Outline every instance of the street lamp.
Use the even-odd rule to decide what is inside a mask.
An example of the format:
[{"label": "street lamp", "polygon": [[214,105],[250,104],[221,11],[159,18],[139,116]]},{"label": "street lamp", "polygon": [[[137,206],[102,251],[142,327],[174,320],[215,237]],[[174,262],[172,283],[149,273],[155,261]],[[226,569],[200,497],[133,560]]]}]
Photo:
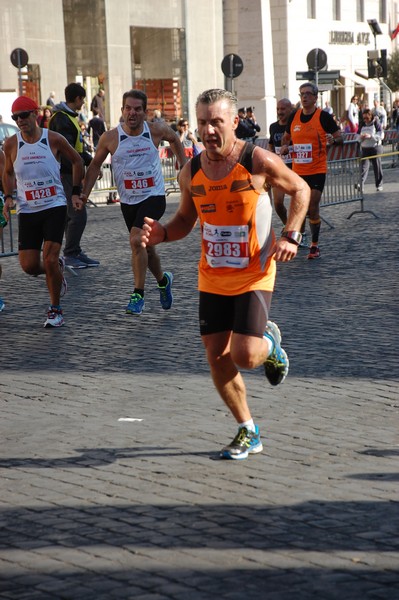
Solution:
[{"label": "street lamp", "polygon": [[377,49],[377,45],[376,38],[377,35],[381,35],[382,33],[381,27],[376,19],[369,19],[367,21],[374,37],[375,47],[375,49]]},{"label": "street lamp", "polygon": [[377,42],[376,40],[377,36],[382,34],[381,27],[376,19],[368,19],[367,21],[371,31],[374,37],[374,44],[375,48],[374,51],[368,51],[368,67],[369,77],[377,77],[379,81],[380,85],[380,94],[381,92],[381,78],[386,76],[386,50],[377,51]]}]

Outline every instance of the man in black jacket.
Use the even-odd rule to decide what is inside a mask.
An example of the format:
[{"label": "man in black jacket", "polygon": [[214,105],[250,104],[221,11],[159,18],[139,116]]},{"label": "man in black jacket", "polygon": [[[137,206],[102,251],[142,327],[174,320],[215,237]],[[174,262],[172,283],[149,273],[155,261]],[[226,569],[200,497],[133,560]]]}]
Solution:
[{"label": "man in black jacket", "polygon": [[244,106],[243,108],[238,109],[239,122],[235,133],[237,138],[246,141],[251,141],[252,143],[255,133],[254,129],[247,120],[246,116],[247,114],[247,110]]},{"label": "man in black jacket", "polygon": [[258,137],[256,134],[260,132],[261,128],[257,122],[256,119],[253,107],[247,107],[246,114],[246,120],[249,126],[253,131],[253,142],[255,143],[256,138]]},{"label": "man in black jacket", "polygon": [[[67,217],[65,229],[65,245],[64,249],[65,263],[69,267],[80,269],[99,265],[99,261],[89,257],[82,251],[80,243],[87,221],[86,205],[82,211],[75,211],[72,204],[72,164],[61,157],[61,179],[67,199]],[[86,93],[84,88],[79,83],[70,83],[65,89],[65,97],[66,101],[56,105],[54,109],[54,113],[49,124],[49,129],[57,132],[64,136],[72,147],[80,154],[86,167],[90,164],[92,157],[83,147],[83,139],[78,118],[78,114],[84,104]]]}]

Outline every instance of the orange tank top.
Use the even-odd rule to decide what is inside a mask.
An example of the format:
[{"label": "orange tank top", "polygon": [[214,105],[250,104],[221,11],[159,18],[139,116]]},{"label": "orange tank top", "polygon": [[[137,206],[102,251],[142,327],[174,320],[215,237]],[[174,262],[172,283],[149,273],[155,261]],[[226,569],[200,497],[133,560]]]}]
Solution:
[{"label": "orange tank top", "polygon": [[239,161],[225,178],[216,181],[208,179],[202,169],[199,155],[191,160],[191,192],[201,226],[202,249],[199,265],[199,291],[229,296],[240,294],[255,290],[272,291],[274,286],[276,267],[274,257],[275,236],[272,227],[272,208],[270,199],[266,191],[260,193],[252,186],[252,154],[255,147],[247,142],[244,148]]},{"label": "orange tank top", "polygon": [[327,135],[320,123],[320,119],[321,109],[318,108],[313,114],[311,119],[306,123],[301,122],[300,117],[302,111],[298,110],[293,119],[291,126],[291,137],[294,149],[293,156],[293,171],[300,175],[310,175],[322,173],[327,173],[327,152],[326,148],[327,140]]}]

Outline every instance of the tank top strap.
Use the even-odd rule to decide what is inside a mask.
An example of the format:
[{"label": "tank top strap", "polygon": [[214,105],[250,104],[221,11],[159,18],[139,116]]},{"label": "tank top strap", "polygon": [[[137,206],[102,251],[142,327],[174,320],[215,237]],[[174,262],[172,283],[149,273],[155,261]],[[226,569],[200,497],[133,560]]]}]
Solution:
[{"label": "tank top strap", "polygon": [[[42,128],[42,132],[40,137],[38,141],[35,143],[40,143],[49,147],[48,136],[48,129],[44,128]],[[23,139],[23,138],[20,130],[17,133],[17,146],[19,150],[23,145],[27,144],[26,143]]]},{"label": "tank top strap", "polygon": [[193,179],[196,174],[200,169],[201,167],[200,154],[197,155],[191,159],[191,179]]},{"label": "tank top strap", "polygon": [[48,135],[48,129],[43,127],[42,129],[42,133],[39,142],[47,146],[49,146]]},{"label": "tank top strap", "polygon": [[238,161],[239,165],[240,164],[250,173],[252,173],[253,155],[255,149],[255,145],[250,142],[246,142],[244,146]]}]

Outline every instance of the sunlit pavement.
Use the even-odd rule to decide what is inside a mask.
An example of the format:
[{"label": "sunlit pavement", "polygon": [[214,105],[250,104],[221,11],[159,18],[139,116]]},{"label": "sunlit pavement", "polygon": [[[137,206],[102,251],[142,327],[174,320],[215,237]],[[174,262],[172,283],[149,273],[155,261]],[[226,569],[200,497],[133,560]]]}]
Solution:
[{"label": "sunlit pavement", "polygon": [[[321,260],[307,261],[305,248],[291,264],[280,265],[271,316],[280,326],[291,364],[289,376],[283,386],[271,388],[261,370],[245,374],[252,413],[261,430],[264,452],[241,462],[218,460],[219,450],[235,436],[235,425],[213,389],[198,331],[197,316],[196,265],[199,252],[198,228],[185,240],[159,247],[164,268],[175,273],[174,304],[170,311],[162,311],[152,275],[147,277],[145,310],[139,318],[124,313],[132,288],[128,238],[118,204],[90,209],[83,248],[91,256],[101,260],[101,267],[67,274],[69,289],[63,301],[65,327],[49,331],[43,328],[48,300],[44,279],[23,275],[16,257],[2,259],[3,273],[0,290],[7,307],[0,315],[2,340],[0,390],[1,398],[0,599],[130,600],[198,600],[255,598],[261,600],[393,600],[399,596],[398,417],[399,398],[398,323],[398,170],[386,170],[382,194],[367,184],[364,208],[375,212],[379,218],[367,213],[346,217],[359,206],[351,204],[326,208],[322,213],[335,227],[321,229]],[[168,197],[168,215],[175,211],[178,195]]]}]

